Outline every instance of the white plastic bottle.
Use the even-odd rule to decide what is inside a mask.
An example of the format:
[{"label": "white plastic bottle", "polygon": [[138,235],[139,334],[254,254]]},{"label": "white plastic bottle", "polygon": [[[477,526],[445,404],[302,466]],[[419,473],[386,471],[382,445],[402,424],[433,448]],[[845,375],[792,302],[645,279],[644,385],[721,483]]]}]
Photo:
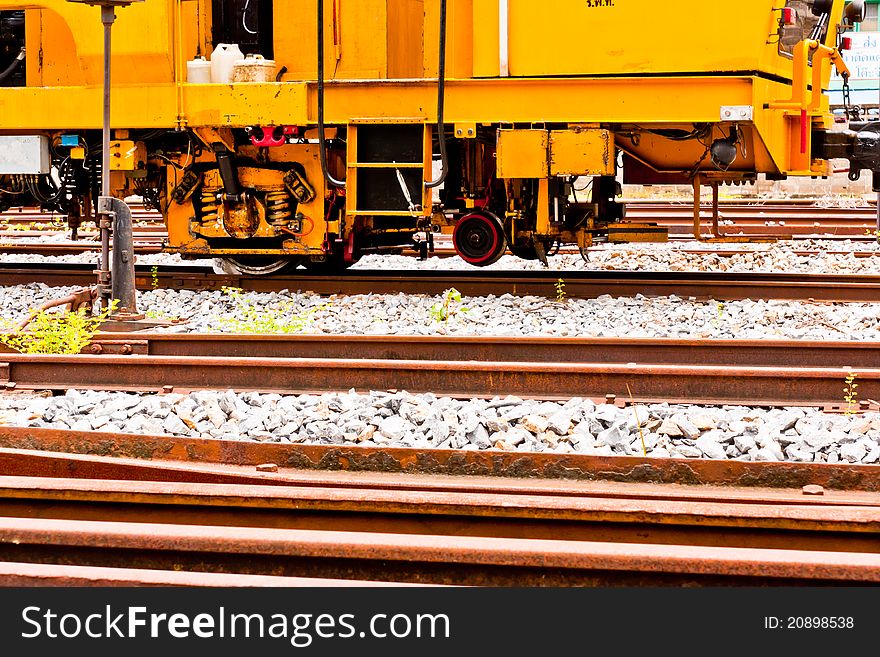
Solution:
[{"label": "white plastic bottle", "polygon": [[193,60],[187,61],[187,82],[193,84],[199,84],[210,83],[212,78],[211,71],[211,63],[201,56],[197,56]]},{"label": "white plastic bottle", "polygon": [[239,60],[243,59],[243,54],[237,44],[225,44],[221,43],[216,46],[211,56],[211,81],[214,83],[229,83],[231,79],[234,63]]}]

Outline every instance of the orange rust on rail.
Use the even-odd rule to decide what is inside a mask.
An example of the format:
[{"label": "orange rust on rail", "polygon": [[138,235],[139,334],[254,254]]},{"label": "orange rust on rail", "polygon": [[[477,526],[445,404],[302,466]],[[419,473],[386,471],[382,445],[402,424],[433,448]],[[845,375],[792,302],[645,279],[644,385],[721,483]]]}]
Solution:
[{"label": "orange rust on rail", "polygon": [[[89,557],[93,560],[126,559],[136,568],[143,563],[167,564],[169,558],[191,564],[194,556],[205,569],[229,568],[232,563],[250,573],[294,574],[306,564],[318,572],[356,574],[366,571],[388,576],[389,571],[404,581],[427,581],[441,583],[540,583],[581,583],[584,578],[602,583],[637,576],[647,581],[701,581],[707,578],[726,579],[739,584],[786,580],[796,583],[880,582],[880,554],[670,545],[654,545],[510,538],[406,535],[382,533],[203,526],[191,526],[14,518],[0,518],[0,553],[18,555],[51,555],[57,562],[68,563]],[[446,566],[447,571],[434,572],[430,566]]]},{"label": "orange rust on rail", "polygon": [[[466,359],[471,361],[637,363],[689,365],[721,365],[779,367],[826,367],[828,363],[857,364],[870,368],[880,368],[880,342],[854,340],[718,339],[518,336],[440,336],[284,334],[152,333],[147,332],[125,333],[98,333],[93,342],[104,355],[136,354],[140,355],[211,357],[438,360]],[[0,343],[0,353],[14,353],[12,349]]]},{"label": "orange rust on rail", "polygon": [[[200,587],[366,587],[389,586],[384,582],[312,578],[304,577],[279,577],[268,575],[249,575],[222,573],[188,572],[178,571],[47,564],[0,562],[0,586],[16,587],[50,586],[57,587],[82,587],[89,586],[112,587],[151,586]],[[406,584],[393,584],[398,587]]]},{"label": "orange rust on rail", "polygon": [[750,487],[799,488],[810,484],[821,485],[829,490],[880,491],[880,468],[868,465],[808,463],[759,463],[736,461],[626,457],[603,457],[572,454],[510,452],[493,450],[476,451],[266,443],[243,441],[229,441],[0,426],[0,447],[65,453],[88,454],[174,461],[254,466],[272,461],[282,467],[310,470],[500,476],[505,477],[690,484]]},{"label": "orange rust on rail", "polygon": [[[631,397],[637,401],[731,403],[762,405],[819,405],[840,403],[842,382],[850,370],[843,367],[791,367],[648,364],[633,363],[446,361],[388,359],[256,358],[161,356],[106,356],[84,355],[71,356],[4,354],[0,360],[0,383],[14,383],[17,388],[61,390],[72,388],[143,391],[216,389],[221,381],[224,388],[290,393],[356,390],[362,391],[396,389],[466,398],[510,395],[558,399],[578,396],[598,399],[610,394],[622,399]],[[880,399],[880,368],[855,367],[861,394],[866,399]]]}]

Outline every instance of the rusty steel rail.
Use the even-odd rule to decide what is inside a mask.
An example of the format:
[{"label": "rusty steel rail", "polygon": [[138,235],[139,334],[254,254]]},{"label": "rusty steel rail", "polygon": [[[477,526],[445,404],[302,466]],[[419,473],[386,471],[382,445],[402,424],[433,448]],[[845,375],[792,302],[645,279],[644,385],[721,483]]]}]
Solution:
[{"label": "rusty steel rail", "polygon": [[[880,275],[818,275],[771,273],[700,273],[677,272],[579,271],[442,271],[427,270],[393,271],[352,270],[342,275],[327,276],[304,271],[291,275],[264,277],[218,275],[203,266],[159,266],[154,273],[149,266],[136,267],[136,283],[140,290],[160,287],[168,289],[217,290],[225,286],[260,292],[287,290],[308,290],[327,295],[385,293],[440,294],[453,286],[463,294],[473,296],[495,294],[533,295],[556,298],[555,285],[561,274],[565,279],[567,295],[572,298],[593,298],[607,294],[619,296],[646,295],[674,295],[703,299],[734,300],[750,298],[811,300],[833,302],[880,302]],[[25,265],[21,263],[0,263],[0,279],[6,286],[39,282],[54,286],[91,285],[94,277],[91,265],[60,263]]]},{"label": "rusty steel rail", "polygon": [[[60,584],[125,583],[147,584],[254,585],[261,576],[443,584],[533,585],[863,584],[880,582],[880,470],[855,465],[723,462],[553,455],[268,444],[1,428],[0,471],[0,582],[41,581]],[[4,564],[34,564],[28,568],[4,570]],[[213,573],[231,576],[212,580]]]},{"label": "rusty steel rail", "polygon": [[[507,536],[514,531],[500,520],[517,524],[516,532],[531,536],[553,537],[540,527],[543,522],[579,524],[570,537],[595,537],[596,523],[600,523],[602,536],[623,536],[627,542],[641,542],[656,531],[676,525],[679,532],[694,528],[697,534],[717,535],[705,529],[736,530],[813,533],[812,546],[850,551],[875,551],[880,545],[880,508],[868,493],[830,492],[818,500],[799,491],[729,490],[637,484],[581,484],[559,493],[539,482],[531,492],[520,489],[508,493],[502,483],[493,483],[494,490],[482,490],[463,477],[440,482],[426,476],[373,487],[367,478],[337,486],[327,480],[318,487],[289,474],[286,481],[272,481],[273,485],[101,480],[0,476],[0,515],[73,519],[97,519],[130,522],[204,522],[224,525],[305,528],[362,529],[369,526],[394,527],[395,532],[444,534],[459,526],[453,533]],[[830,533],[861,535],[851,546],[839,546]],[[786,541],[777,536],[765,544],[783,548]],[[455,518],[469,518],[479,529],[462,526]],[[382,522],[370,524],[362,517],[372,514]],[[637,532],[625,526],[639,524]],[[608,524],[620,526],[613,532]]]},{"label": "rusty steel rail", "polygon": [[[667,484],[691,486],[781,489],[801,489],[806,486],[818,486],[826,490],[880,493],[880,467],[845,463],[766,463],[693,459],[662,459],[618,456],[606,457],[577,454],[472,451],[230,441],[0,426],[0,447],[9,450],[25,450],[33,454],[26,458],[20,452],[6,453],[0,459],[0,472],[52,477],[84,477],[154,481],[188,481],[212,483],[269,483],[278,480],[291,485],[286,469],[293,469],[308,485],[324,485],[332,475],[332,484],[339,487],[343,473],[357,486],[367,477],[377,487],[400,486],[400,476],[411,482],[412,475],[444,475],[433,479],[427,490],[442,490],[436,487],[456,476],[467,476],[474,487],[482,476],[479,490],[535,492],[538,479],[554,481],[543,485],[560,495],[585,482]],[[817,504],[828,497],[801,497]],[[524,481],[518,490],[510,480]],[[66,461],[71,454],[83,457]]]},{"label": "rusty steel rail", "polygon": [[[386,359],[442,361],[459,360],[487,362],[602,363],[629,363],[686,365],[758,366],[779,368],[836,366],[847,371],[856,364],[870,368],[880,368],[880,342],[759,339],[701,339],[578,337],[420,336],[383,335],[265,334],[107,332],[98,334],[83,354],[253,358]],[[10,347],[0,344],[0,353],[15,353]]]},{"label": "rusty steel rail", "polygon": [[[503,478],[477,474],[436,476],[419,471],[408,472],[360,470],[330,470],[283,467],[268,463],[249,465],[161,458],[150,459],[2,447],[0,451],[0,476],[11,477],[46,478],[65,482],[66,487],[81,479],[108,481],[208,484],[233,484],[239,486],[283,486],[289,489],[300,487],[308,489],[370,489],[376,491],[404,491],[408,493],[444,493],[515,496],[588,497],[599,500],[626,498],[631,500],[660,502],[746,504],[823,507],[879,507],[880,501],[874,493],[861,490],[836,490],[812,484],[799,489],[758,486],[750,480],[732,487],[727,479],[708,483],[679,483],[674,486],[642,481],[635,476],[618,479],[603,479],[607,474],[599,471],[596,479]],[[845,466],[822,464],[816,472],[807,474],[814,480],[825,480],[830,472],[852,476],[854,472]],[[35,489],[47,497],[54,495],[69,499],[65,486],[36,484]],[[698,471],[712,471],[713,463],[685,461]],[[776,465],[765,463],[757,469],[763,476]],[[577,457],[571,462],[583,466],[598,464]],[[355,447],[355,453],[379,453],[373,448]],[[77,494],[84,494],[88,489],[80,489]],[[834,522],[843,520],[835,515]]]},{"label": "rusty steel rail", "polygon": [[880,581],[877,531],[880,509],[872,508],[690,504],[630,501],[623,495],[613,500],[515,496],[407,493],[399,491],[348,490],[200,485],[127,484],[116,482],[38,480],[29,486],[19,478],[0,479],[8,487],[0,488],[0,559],[88,566],[203,570],[257,575],[312,576],[455,584],[507,584],[664,583],[827,583]]},{"label": "rusty steel rail", "polygon": [[[268,575],[254,575],[173,570],[150,570],[124,567],[116,568],[52,564],[14,562],[0,562],[0,586],[11,587],[51,586],[56,587],[129,587],[133,586],[192,587],[370,587],[389,586],[386,582],[330,579],[307,577],[283,577]],[[402,583],[394,583],[393,586],[408,586]]]},{"label": "rusty steel rail", "polygon": [[104,567],[171,568],[172,564],[189,569],[201,568],[210,572],[281,573],[293,577],[305,572],[324,577],[373,577],[416,582],[498,585],[627,584],[667,584],[773,582],[819,583],[874,582],[878,580],[880,556],[729,548],[700,548],[472,537],[429,537],[377,533],[213,527],[53,520],[8,519],[0,519],[0,554],[67,565],[70,561],[89,562]]},{"label": "rusty steel rail", "polygon": [[62,390],[73,388],[165,392],[225,388],[271,392],[298,393],[355,389],[361,391],[397,389],[466,398],[517,395],[531,398],[554,399],[580,397],[599,399],[609,396],[645,401],[755,404],[760,405],[841,405],[841,387],[849,371],[858,377],[861,399],[880,399],[880,369],[859,366],[815,367],[793,367],[689,365],[623,363],[543,362],[375,359],[269,358],[238,358],[166,356],[71,356],[4,354],[0,358],[0,386],[19,389]]},{"label": "rusty steel rail", "polygon": [[[4,242],[0,238],[0,253],[13,253],[52,256],[70,255],[84,253],[99,253],[101,248],[100,244],[93,242],[40,242],[26,241]],[[134,243],[135,254],[154,254],[161,253],[163,249],[161,241],[149,241],[139,240]]]},{"label": "rusty steel rail", "polygon": [[627,543],[590,541],[426,535],[264,528],[180,525],[11,518],[0,518],[0,555],[4,559],[94,566],[199,570],[257,575],[271,573],[294,577],[313,576],[346,579],[371,579],[436,584],[565,586],[578,585],[835,584],[880,582],[880,555],[870,553]]}]

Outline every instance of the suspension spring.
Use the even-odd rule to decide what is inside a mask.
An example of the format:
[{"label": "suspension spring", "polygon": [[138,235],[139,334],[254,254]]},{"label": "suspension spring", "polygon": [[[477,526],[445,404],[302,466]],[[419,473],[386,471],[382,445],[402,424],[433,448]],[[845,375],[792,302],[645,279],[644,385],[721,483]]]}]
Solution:
[{"label": "suspension spring", "polygon": [[277,226],[284,226],[288,224],[292,217],[290,198],[286,190],[282,188],[273,189],[266,194],[266,213],[267,221],[270,225]]},{"label": "suspension spring", "polygon": [[201,206],[201,219],[202,223],[211,223],[218,221],[219,204],[217,196],[218,190],[214,189],[203,189],[200,194]]}]

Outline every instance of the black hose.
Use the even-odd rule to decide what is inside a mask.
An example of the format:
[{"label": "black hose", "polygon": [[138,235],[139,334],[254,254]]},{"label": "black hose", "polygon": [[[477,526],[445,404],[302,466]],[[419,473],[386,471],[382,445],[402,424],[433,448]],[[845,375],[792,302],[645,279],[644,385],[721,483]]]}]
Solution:
[{"label": "black hose", "polygon": [[0,73],[0,84],[4,81],[16,70],[22,60],[23,61],[25,58],[25,49],[26,48],[22,47],[19,53],[9,66]]},{"label": "black hose", "polygon": [[427,189],[435,188],[443,184],[447,177],[449,169],[445,137],[444,111],[445,101],[446,55],[447,0],[440,0],[440,24],[439,47],[438,83],[437,135],[441,158],[441,174],[437,180],[424,183]]},{"label": "black hose", "polygon": [[317,88],[318,120],[318,135],[320,159],[323,174],[329,185],[342,188],[346,186],[346,180],[338,180],[333,177],[328,168],[324,127],[324,0],[318,0],[317,19]]}]

